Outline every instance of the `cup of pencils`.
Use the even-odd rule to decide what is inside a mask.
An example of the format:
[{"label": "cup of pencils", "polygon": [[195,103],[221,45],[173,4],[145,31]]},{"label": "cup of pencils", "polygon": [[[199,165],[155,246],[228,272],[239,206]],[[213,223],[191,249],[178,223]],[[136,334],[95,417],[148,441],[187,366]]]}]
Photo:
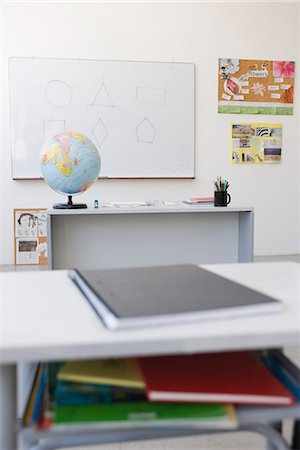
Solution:
[{"label": "cup of pencils", "polygon": [[225,207],[230,203],[231,199],[231,197],[227,190],[230,186],[227,180],[220,177],[217,177],[217,179],[214,183],[214,206],[219,207]]}]

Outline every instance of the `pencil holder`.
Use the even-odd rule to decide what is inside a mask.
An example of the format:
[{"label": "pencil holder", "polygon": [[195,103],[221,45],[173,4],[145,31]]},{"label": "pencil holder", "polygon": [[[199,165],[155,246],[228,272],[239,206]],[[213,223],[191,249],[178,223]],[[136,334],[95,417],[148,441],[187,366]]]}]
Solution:
[{"label": "pencil holder", "polygon": [[231,198],[230,194],[226,191],[215,191],[214,194],[214,206],[221,207],[225,207],[230,203],[231,199]]}]

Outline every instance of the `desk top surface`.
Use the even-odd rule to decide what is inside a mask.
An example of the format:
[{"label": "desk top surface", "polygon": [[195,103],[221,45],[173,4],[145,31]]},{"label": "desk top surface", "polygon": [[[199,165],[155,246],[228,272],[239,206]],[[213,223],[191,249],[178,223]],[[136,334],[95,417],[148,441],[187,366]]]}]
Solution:
[{"label": "desk top surface", "polygon": [[73,209],[48,209],[47,212],[48,216],[83,215],[128,214],[152,214],[175,213],[230,213],[251,212],[255,209],[251,207],[217,207],[204,205],[190,205],[179,203],[176,205],[144,206],[131,206],[130,203],[125,203],[121,206],[100,206],[99,208]]},{"label": "desk top surface", "polygon": [[7,273],[0,273],[1,301],[0,362],[5,363],[21,361],[72,359],[182,353],[270,348],[300,344],[300,264],[289,262],[277,263],[264,263],[206,265],[202,267],[282,300],[287,305],[283,312],[248,317],[196,323],[186,325],[166,326],[121,332],[106,330],[86,300],[68,277],[66,271],[50,271]]}]

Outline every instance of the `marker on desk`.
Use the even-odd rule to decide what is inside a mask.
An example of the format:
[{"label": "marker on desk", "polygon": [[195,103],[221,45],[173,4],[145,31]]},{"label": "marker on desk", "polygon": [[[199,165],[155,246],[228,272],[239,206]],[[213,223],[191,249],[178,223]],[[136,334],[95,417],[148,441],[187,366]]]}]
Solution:
[{"label": "marker on desk", "polygon": [[214,191],[222,192],[226,192],[230,185],[226,179],[221,180],[223,179],[221,177],[217,177],[217,180],[213,182],[214,186]]}]

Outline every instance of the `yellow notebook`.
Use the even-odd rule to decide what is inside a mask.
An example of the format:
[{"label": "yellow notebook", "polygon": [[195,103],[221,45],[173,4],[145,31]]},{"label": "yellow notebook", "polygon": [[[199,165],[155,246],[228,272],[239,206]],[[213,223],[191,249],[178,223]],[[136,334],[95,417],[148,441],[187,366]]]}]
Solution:
[{"label": "yellow notebook", "polygon": [[96,384],[100,384],[138,388],[144,388],[145,386],[137,361],[134,359],[114,359],[73,361],[67,362],[59,372],[57,377],[61,380]]}]

